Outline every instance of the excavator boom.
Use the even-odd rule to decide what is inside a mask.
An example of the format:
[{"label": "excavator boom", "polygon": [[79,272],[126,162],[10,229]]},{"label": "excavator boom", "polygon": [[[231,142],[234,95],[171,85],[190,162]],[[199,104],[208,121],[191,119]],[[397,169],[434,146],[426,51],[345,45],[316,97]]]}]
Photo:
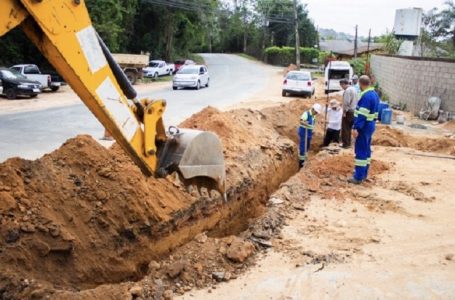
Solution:
[{"label": "excavator boom", "polygon": [[[146,175],[165,176],[175,170],[186,180],[201,179],[215,182],[216,189],[224,193],[225,170],[221,143],[216,135],[204,132],[180,133],[178,137],[170,136],[165,130],[162,117],[166,107],[165,100],[136,100],[136,93],[115,61],[92,25],[84,0],[1,0],[0,5],[0,36],[19,26],[47,59],[68,83],[90,110]],[[211,150],[212,156],[205,159],[195,155],[194,150],[198,146],[189,140],[191,136],[206,143],[203,148]],[[184,171],[179,168],[181,158],[186,158]],[[179,154],[169,152],[179,148]],[[182,149],[185,145],[190,148]],[[195,157],[188,161],[188,157]],[[164,158],[160,162],[159,157]]]}]

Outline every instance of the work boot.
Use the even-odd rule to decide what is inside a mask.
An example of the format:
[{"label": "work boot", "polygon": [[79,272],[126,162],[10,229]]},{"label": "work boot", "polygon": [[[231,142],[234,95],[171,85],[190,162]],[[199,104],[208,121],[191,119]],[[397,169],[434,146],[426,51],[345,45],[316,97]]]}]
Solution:
[{"label": "work boot", "polygon": [[350,178],[347,180],[348,182],[349,183],[358,185],[362,183],[362,181],[360,180],[358,180],[353,177],[351,178]]}]

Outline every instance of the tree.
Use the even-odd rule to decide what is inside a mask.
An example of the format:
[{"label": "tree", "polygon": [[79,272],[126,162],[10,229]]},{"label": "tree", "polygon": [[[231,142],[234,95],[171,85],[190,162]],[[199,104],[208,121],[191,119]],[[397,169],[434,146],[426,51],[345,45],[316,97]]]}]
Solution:
[{"label": "tree", "polygon": [[438,24],[440,27],[439,31],[436,33],[441,37],[446,38],[451,40],[453,48],[455,48],[455,4],[453,0],[449,0],[444,3],[447,5],[447,8],[442,11],[439,16],[439,20]]},{"label": "tree", "polygon": [[373,39],[375,43],[380,43],[384,44],[384,49],[386,53],[392,55],[397,54],[402,42],[396,38],[393,32],[388,32],[387,30],[386,34],[384,34],[380,36]]}]

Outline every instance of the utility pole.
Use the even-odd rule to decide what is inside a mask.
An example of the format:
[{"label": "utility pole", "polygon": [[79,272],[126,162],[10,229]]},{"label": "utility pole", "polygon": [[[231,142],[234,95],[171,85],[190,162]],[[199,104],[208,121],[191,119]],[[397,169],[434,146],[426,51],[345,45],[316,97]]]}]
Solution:
[{"label": "utility pole", "polygon": [[365,74],[369,74],[370,72],[370,52],[371,36],[371,27],[369,30],[368,42],[367,51],[367,60],[365,66]]},{"label": "utility pole", "polygon": [[294,0],[294,13],[295,33],[295,47],[296,61],[297,69],[300,70],[300,40],[298,27],[299,27],[298,19],[297,4],[297,0]]},{"label": "utility pole", "polygon": [[369,54],[371,41],[371,29],[370,27],[369,32],[368,41],[367,54]]},{"label": "utility pole", "polygon": [[355,28],[355,32],[354,49],[354,57],[356,60],[358,53],[358,25],[356,25]]}]

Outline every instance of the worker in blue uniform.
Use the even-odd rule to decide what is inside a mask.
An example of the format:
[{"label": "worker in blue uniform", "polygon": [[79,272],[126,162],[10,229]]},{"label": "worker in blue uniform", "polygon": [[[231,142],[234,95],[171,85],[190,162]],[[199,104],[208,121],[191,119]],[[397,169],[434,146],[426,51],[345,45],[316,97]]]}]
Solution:
[{"label": "worker in blue uniform", "polygon": [[348,180],[350,183],[359,184],[367,179],[369,168],[371,161],[371,147],[372,137],[375,130],[375,123],[378,116],[378,111],[380,99],[377,93],[371,85],[371,81],[369,77],[364,75],[359,78],[359,84],[362,91],[360,95],[361,97],[357,105],[354,115],[353,135],[356,139],[355,144],[355,168],[353,177]]},{"label": "worker in blue uniform", "polygon": [[300,119],[300,125],[298,130],[299,140],[299,167],[302,168],[307,157],[307,154],[310,149],[313,132],[316,122],[316,116],[322,112],[322,106],[316,102],[311,109],[303,113]]}]

